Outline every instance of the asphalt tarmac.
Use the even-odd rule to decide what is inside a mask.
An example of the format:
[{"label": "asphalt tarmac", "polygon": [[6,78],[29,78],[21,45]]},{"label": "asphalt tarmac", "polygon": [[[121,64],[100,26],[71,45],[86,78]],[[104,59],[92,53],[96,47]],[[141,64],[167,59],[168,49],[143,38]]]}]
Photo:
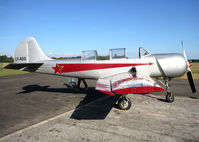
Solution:
[{"label": "asphalt tarmac", "polygon": [[[199,96],[198,91],[196,94],[192,95],[187,81],[171,81],[172,90],[175,97],[175,102],[171,104],[165,102],[165,97],[164,92],[160,93],[141,95],[129,95],[133,102],[133,107],[127,111],[122,111],[114,108],[114,104],[118,97],[110,97],[95,91],[94,88],[96,81],[92,80],[87,81],[89,87],[87,90],[83,89],[79,91],[69,88],[64,84],[68,82],[68,78],[42,74],[36,74],[32,74],[6,77],[0,77],[0,137],[0,141],[127,141],[131,140],[140,141],[159,141],[162,137],[162,140],[186,141],[188,140],[195,141],[199,140],[199,102],[198,100]],[[199,82],[195,81],[197,90],[199,87]]]},{"label": "asphalt tarmac", "polygon": [[87,82],[90,87],[88,90],[80,89],[80,91],[75,91],[74,89],[66,87],[66,83],[68,83],[68,78],[66,77],[50,75],[33,73],[31,74],[14,76],[4,77],[0,77],[0,137],[39,122],[48,118],[55,116],[59,114],[73,109],[89,102],[105,96],[100,93],[95,91],[95,89],[91,87],[94,86],[96,81],[91,80]]}]

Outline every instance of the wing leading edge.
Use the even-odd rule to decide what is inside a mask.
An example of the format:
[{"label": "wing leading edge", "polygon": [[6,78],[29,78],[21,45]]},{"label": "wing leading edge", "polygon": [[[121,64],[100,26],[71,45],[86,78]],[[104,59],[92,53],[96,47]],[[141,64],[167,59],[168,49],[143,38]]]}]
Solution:
[{"label": "wing leading edge", "polygon": [[116,94],[128,94],[139,93],[143,93],[160,92],[165,90],[157,84],[150,76],[145,74],[141,72],[136,73],[136,75],[129,72],[125,73],[117,74],[116,75],[100,79],[98,79],[96,86],[96,90],[100,91],[111,96],[113,96]]}]

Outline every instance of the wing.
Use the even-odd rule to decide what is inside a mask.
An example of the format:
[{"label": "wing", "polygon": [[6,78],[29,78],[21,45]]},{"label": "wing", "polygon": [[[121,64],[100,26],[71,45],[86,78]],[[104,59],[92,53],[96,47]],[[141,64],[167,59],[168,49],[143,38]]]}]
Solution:
[{"label": "wing", "polygon": [[165,90],[157,84],[150,76],[142,72],[137,72],[136,75],[128,72],[126,73],[116,74],[116,75],[100,79],[98,79],[96,86],[96,90],[97,90],[106,94],[113,96],[116,94],[126,94],[139,93],[143,93],[160,92]]}]

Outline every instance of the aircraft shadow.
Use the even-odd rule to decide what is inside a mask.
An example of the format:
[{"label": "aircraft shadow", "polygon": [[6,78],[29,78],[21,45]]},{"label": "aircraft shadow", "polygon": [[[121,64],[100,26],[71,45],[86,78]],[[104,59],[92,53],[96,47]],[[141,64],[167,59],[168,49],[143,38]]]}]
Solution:
[{"label": "aircraft shadow", "polygon": [[90,95],[94,95],[92,94],[87,94],[87,95],[79,104],[76,108],[74,112],[72,114],[70,118],[76,119],[79,120],[90,120],[101,119],[105,119],[106,117],[114,106],[116,102],[119,98],[121,96],[114,96],[114,97],[103,94],[101,92],[95,91],[95,93],[105,96],[101,99],[99,99],[91,102],[91,103],[84,105],[85,103],[88,99]]},{"label": "aircraft shadow", "polygon": [[[155,96],[155,97],[150,95],[149,93],[141,93],[136,95],[139,95],[151,98],[156,99],[159,101],[163,102],[167,102],[165,98],[162,98],[158,96]],[[156,93],[154,93],[154,95],[158,94]]]},{"label": "aircraft shadow", "polygon": [[78,91],[73,88],[68,88],[70,87],[66,88],[48,88],[51,86],[43,86],[37,85],[33,84],[35,85],[29,85],[22,88],[24,90],[18,93],[19,94],[23,94],[30,93],[36,91],[52,92],[63,93],[72,93],[76,94],[79,93],[77,94],[82,93],[86,93],[85,90],[86,89],[79,89]]},{"label": "aircraft shadow", "polygon": [[33,92],[38,91],[50,92],[63,93],[83,94],[87,94],[86,95],[83,100],[79,102],[74,111],[70,117],[71,118],[79,120],[84,120],[101,119],[105,119],[106,117],[114,106],[116,102],[119,98],[121,96],[116,96],[112,97],[95,90],[95,88],[94,87],[90,87],[86,89],[81,88],[78,90],[73,89],[75,88],[70,88],[72,87],[65,85],[69,88],[48,88],[51,86],[43,86],[37,85],[33,84],[35,85],[30,85],[23,87],[23,91],[22,91],[17,94],[24,94]]}]

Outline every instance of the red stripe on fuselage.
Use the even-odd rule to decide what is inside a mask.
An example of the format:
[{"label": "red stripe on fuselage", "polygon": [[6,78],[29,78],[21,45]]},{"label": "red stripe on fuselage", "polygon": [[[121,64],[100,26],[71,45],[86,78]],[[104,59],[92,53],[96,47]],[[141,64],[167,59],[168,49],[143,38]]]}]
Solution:
[{"label": "red stripe on fuselage", "polygon": [[75,72],[79,71],[96,70],[101,69],[116,68],[123,67],[136,66],[147,65],[151,65],[154,63],[75,63],[59,64],[57,62],[56,67],[53,67],[51,68],[55,70],[55,75],[56,73],[57,72],[62,73]]}]

